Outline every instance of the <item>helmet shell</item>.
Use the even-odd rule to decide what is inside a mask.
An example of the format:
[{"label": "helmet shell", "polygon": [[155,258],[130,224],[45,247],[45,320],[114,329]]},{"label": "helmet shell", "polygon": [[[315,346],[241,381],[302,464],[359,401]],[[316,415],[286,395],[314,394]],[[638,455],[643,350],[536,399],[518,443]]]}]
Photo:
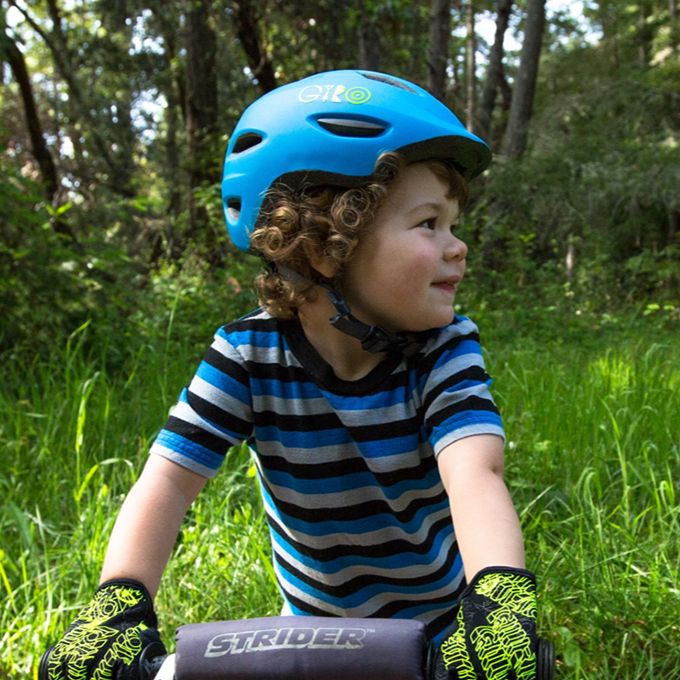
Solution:
[{"label": "helmet shell", "polygon": [[329,184],[350,187],[359,185],[369,179],[380,156],[386,152],[400,152],[409,163],[433,158],[452,161],[464,177],[471,179],[481,173],[491,161],[491,152],[486,143],[466,129],[450,109],[421,87],[398,77],[370,71],[337,70],[317,74],[275,89],[256,100],[245,110],[235,128],[226,152],[222,185],[223,207],[230,237],[237,247],[246,251],[267,190],[279,181],[292,186]]}]

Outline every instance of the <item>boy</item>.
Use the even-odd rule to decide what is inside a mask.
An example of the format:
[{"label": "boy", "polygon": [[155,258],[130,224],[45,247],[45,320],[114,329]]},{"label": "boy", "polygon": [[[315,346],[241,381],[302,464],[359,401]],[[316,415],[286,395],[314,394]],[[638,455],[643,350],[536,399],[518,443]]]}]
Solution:
[{"label": "boy", "polygon": [[466,130],[446,107],[416,85],[385,74],[337,70],[313,76],[265,95],[244,111],[226,152],[223,186],[225,216],[233,243],[263,255],[268,269],[256,281],[262,308],[220,329],[197,372],[154,443],[147,464],[125,502],[113,531],[97,594],[52,652],[46,667],[50,678],[135,676],[139,651],[150,642],[160,645],[152,601],[187,508],[219,466],[228,448],[247,440],[253,450],[271,534],[275,569],[287,614],[421,619],[440,648],[453,678],[532,679],[535,674],[535,579],[524,567],[522,531],[503,479],[503,429],[491,396],[474,323],[453,313],[453,300],[464,274],[467,246],[454,234],[467,196],[466,181],[481,173],[491,160],[487,145]]}]

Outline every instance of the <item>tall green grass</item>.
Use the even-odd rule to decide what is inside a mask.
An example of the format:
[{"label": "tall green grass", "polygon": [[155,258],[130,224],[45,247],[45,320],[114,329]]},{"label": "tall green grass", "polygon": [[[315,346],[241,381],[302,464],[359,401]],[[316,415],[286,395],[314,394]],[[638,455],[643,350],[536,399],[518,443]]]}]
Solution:
[{"label": "tall green grass", "polygon": [[[559,656],[558,677],[573,679],[680,678],[679,507],[677,481],[680,476],[680,347],[673,335],[642,325],[634,332],[570,334],[566,339],[511,338],[501,333],[487,332],[488,362],[495,377],[495,393],[503,411],[508,435],[507,477],[525,529],[529,565],[540,577],[540,630],[556,643]],[[84,350],[85,327],[49,357],[6,364],[0,395],[0,537],[0,678],[33,678],[43,649],[58,639],[77,609],[91,597],[116,511],[142,465],[151,440],[201,355],[193,342],[178,340],[170,326],[156,340],[141,344],[134,354],[114,369]],[[174,628],[184,622],[277,614],[280,605],[271,568],[267,533],[247,451],[231,450],[223,472],[211,481],[188,515],[156,603],[164,637],[171,641]]]}]

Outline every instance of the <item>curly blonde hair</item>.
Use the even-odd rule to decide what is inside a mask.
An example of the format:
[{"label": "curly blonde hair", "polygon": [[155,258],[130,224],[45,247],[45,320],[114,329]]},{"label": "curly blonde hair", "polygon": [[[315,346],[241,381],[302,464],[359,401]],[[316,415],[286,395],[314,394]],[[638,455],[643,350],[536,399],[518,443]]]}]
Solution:
[{"label": "curly blonde hair", "polygon": [[[286,319],[293,317],[302,303],[313,300],[317,289],[315,284],[324,278],[312,266],[310,255],[314,253],[325,256],[337,268],[334,281],[340,279],[364,231],[370,227],[390,188],[407,165],[403,157],[395,153],[386,153],[381,156],[369,181],[362,185],[352,188],[333,186],[304,186],[295,190],[283,184],[276,185],[267,193],[259,219],[250,239],[252,251],[261,255],[268,264],[267,269],[258,275],[255,281],[255,287],[260,305],[275,317]],[[444,181],[449,187],[448,197],[458,199],[461,211],[468,197],[467,183],[452,164],[437,160],[425,161],[435,175]],[[287,277],[277,269],[281,265],[297,273],[300,277]]]}]

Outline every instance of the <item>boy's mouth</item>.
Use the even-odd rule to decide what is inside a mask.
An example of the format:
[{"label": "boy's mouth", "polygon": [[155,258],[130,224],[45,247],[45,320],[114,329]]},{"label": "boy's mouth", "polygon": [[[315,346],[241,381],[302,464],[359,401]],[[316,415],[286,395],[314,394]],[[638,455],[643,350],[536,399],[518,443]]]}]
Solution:
[{"label": "boy's mouth", "polygon": [[454,276],[443,280],[434,282],[432,285],[437,288],[443,291],[451,294],[455,294],[462,279],[462,276]]}]

